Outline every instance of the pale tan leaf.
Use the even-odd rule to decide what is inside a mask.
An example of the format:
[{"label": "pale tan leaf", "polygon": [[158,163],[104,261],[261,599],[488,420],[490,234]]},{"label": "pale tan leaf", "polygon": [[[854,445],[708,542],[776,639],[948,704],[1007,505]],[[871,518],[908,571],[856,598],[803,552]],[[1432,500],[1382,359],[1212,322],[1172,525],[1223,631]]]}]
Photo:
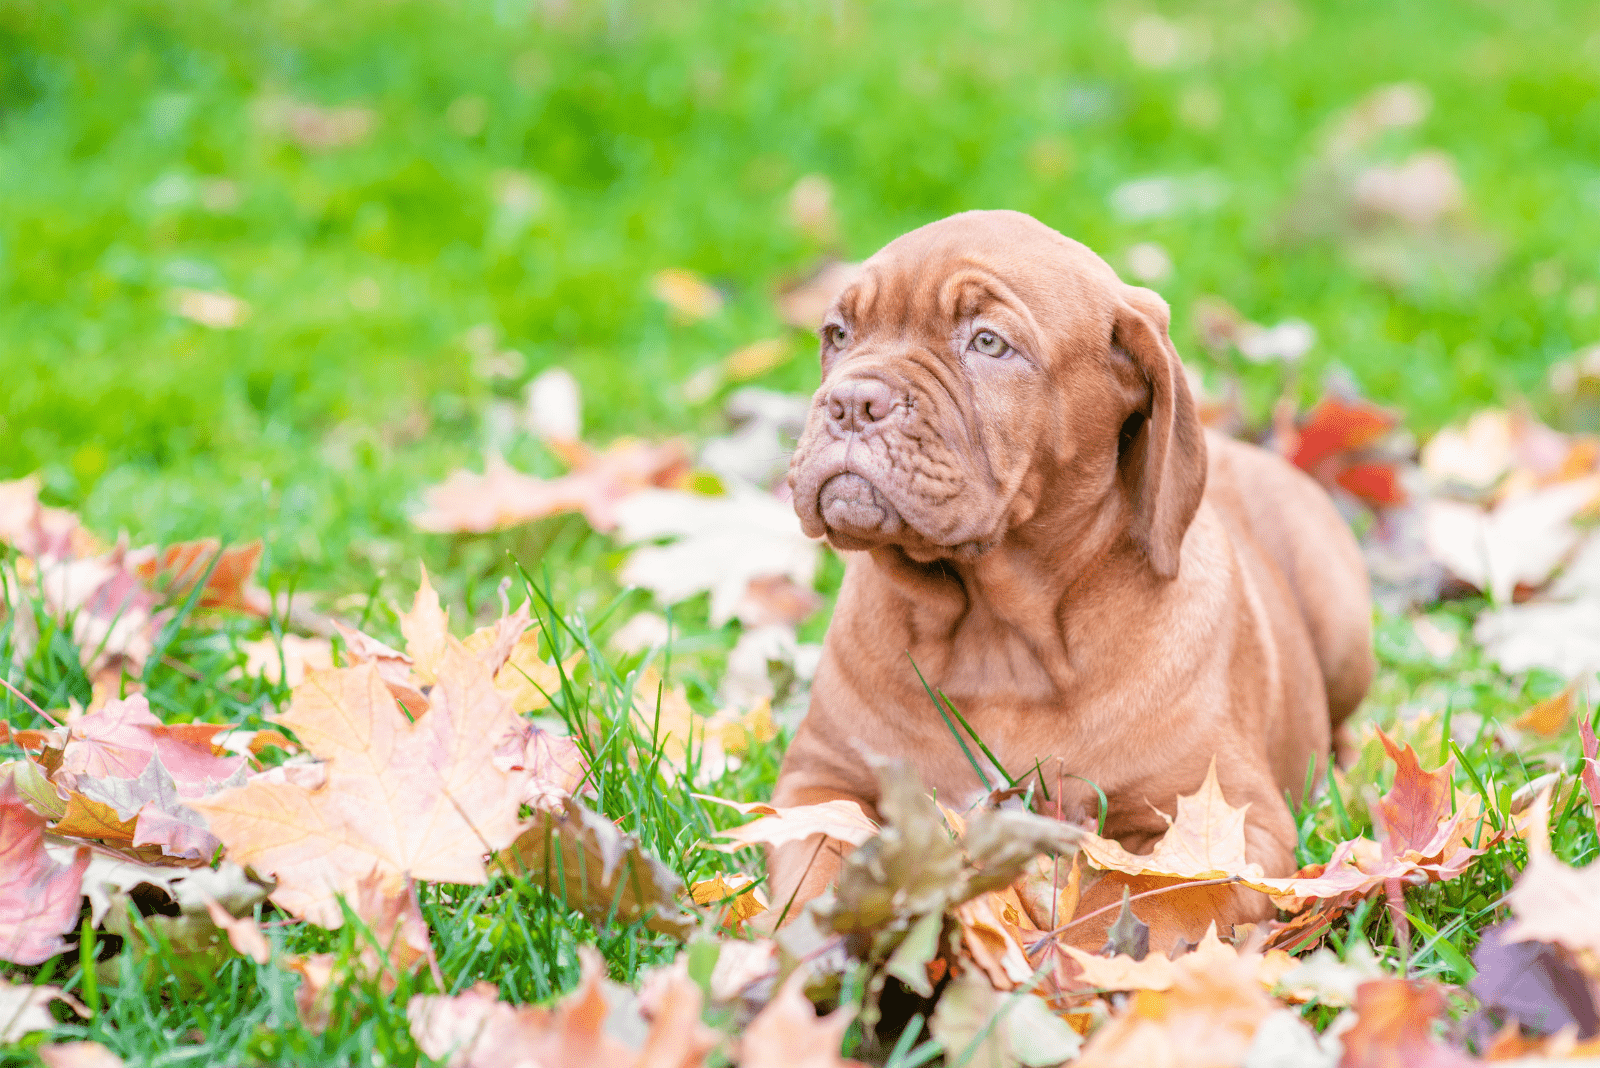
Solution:
[{"label": "pale tan leaf", "polygon": [[91,1041],[80,1041],[41,1046],[36,1050],[46,1068],[122,1068],[124,1061],[100,1043]]},{"label": "pale tan leaf", "polygon": [[508,844],[521,829],[517,815],[526,775],[496,769],[492,757],[500,739],[520,726],[482,663],[452,639],[441,663],[430,709],[409,723],[396,706],[374,665],[314,673],[295,694],[289,711],[280,718],[325,765],[326,783],[311,790],[291,780],[281,767],[254,777],[245,786],[194,802],[235,861],[278,877],[274,900],[294,914],[332,928],[343,922],[335,895],[353,895],[359,881],[377,869],[392,885],[405,878],[477,884],[486,878],[483,856]]},{"label": "pale tan leaf", "polygon": [[757,843],[775,847],[804,840],[815,834],[821,834],[858,846],[863,844],[878,833],[878,825],[868,818],[859,804],[853,801],[838,799],[811,805],[776,807],[762,803],[739,803],[704,795],[695,795],[705,800],[726,805],[746,814],[759,813],[761,818],[742,826],[718,832],[718,837],[734,839],[731,844],[719,844],[709,847],[728,853]]},{"label": "pale tan leaf", "polygon": [[802,992],[806,974],[802,969],[796,971],[769,1003],[744,1030],[739,1043],[739,1068],[855,1068],[859,1062],[844,1060],[839,1053],[844,1034],[855,1014],[854,1008],[841,1008],[820,1018]]},{"label": "pale tan leaf", "polygon": [[436,680],[436,669],[445,652],[449,638],[448,611],[441,607],[439,597],[431,585],[425,565],[421,569],[421,579],[410,610],[399,614],[399,625],[406,642],[406,652],[412,659],[414,673],[424,685],[432,685]]}]

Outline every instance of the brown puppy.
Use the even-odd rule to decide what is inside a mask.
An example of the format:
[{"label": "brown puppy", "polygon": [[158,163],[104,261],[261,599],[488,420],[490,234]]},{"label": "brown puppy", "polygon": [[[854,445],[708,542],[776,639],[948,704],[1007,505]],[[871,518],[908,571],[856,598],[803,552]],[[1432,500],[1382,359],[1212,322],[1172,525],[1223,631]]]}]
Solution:
[{"label": "brown puppy", "polygon": [[[1012,775],[1038,774],[1069,820],[1097,815],[1096,783],[1108,797],[1107,834],[1138,853],[1151,848],[1180,794],[1196,791],[1214,757],[1226,800],[1248,806],[1248,856],[1275,877],[1293,872],[1296,833],[1284,794],[1301,795],[1310,763],[1327,757],[1331,731],[1364,697],[1373,669],[1367,576],[1355,541],[1319,486],[1275,455],[1203,432],[1168,330],[1168,307],[1156,293],[1124,284],[1095,253],[1019,212],[969,212],[917,229],[879,251],[835,302],[822,327],[822,380],[789,474],[803,528],[845,552],[848,565],[807,714],[786,756],[773,801],[782,806],[849,798],[876,812],[871,755],[908,760],[943,801],[964,808],[984,789],[911,666],[946,693]],[[815,837],[771,857],[773,900],[814,898],[836,875],[844,846]],[[1269,916],[1270,903],[1254,891],[1222,890],[1206,910],[1223,924]],[[1199,936],[1212,916],[1164,915],[1159,897],[1149,899],[1155,945]],[[1075,931],[1075,941],[1098,944],[1105,924]],[[1083,912],[1121,889],[1107,886],[1084,900]]]}]

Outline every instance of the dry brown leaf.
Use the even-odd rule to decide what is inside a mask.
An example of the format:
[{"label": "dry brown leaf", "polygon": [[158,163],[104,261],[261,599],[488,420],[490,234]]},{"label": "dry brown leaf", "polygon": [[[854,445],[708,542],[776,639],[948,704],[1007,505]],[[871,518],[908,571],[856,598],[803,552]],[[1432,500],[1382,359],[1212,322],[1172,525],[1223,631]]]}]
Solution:
[{"label": "dry brown leaf", "polygon": [[0,542],[11,546],[24,556],[36,560],[43,558],[64,559],[101,555],[106,549],[81,524],[76,515],[69,511],[42,505],[38,498],[43,485],[43,479],[36,474],[19,479],[0,482]]},{"label": "dry brown leaf", "polygon": [[194,802],[235,861],[277,876],[274,900],[294,914],[330,928],[343,923],[335,895],[354,896],[358,882],[376,869],[392,888],[405,878],[476,884],[485,881],[484,855],[510,843],[521,829],[517,815],[526,775],[494,768],[492,757],[500,739],[520,726],[482,661],[452,640],[440,666],[429,710],[408,723],[373,665],[315,673],[295,693],[289,710],[277,720],[295,733],[308,750],[325,762],[326,782],[308,790],[280,767],[253,777],[246,785]]},{"label": "dry brown leaf", "polygon": [[681,443],[672,440],[657,446],[631,439],[620,439],[600,453],[576,444],[564,452],[573,472],[555,479],[542,479],[515,471],[496,455],[488,459],[484,475],[458,470],[443,483],[424,491],[424,510],[412,517],[416,527],[438,533],[481,533],[528,523],[556,514],[580,511],[596,531],[608,532],[616,528],[616,508],[623,498],[643,488],[677,485],[689,471],[688,455]]},{"label": "dry brown leaf", "polygon": [[40,964],[66,946],[60,935],[76,926],[83,875],[90,862],[90,850],[84,846],[77,849],[70,864],[59,863],[49,857],[44,846],[45,819],[26,804],[11,777],[0,780],[0,959],[18,964]]},{"label": "dry brown leaf", "polygon": [[551,891],[597,924],[614,920],[625,924],[642,920],[650,929],[684,937],[695,925],[695,918],[681,909],[677,899],[683,883],[674,872],[611,821],[570,798],[558,809],[536,811],[531,822],[509,847],[498,853],[497,864],[505,873],[523,877]]},{"label": "dry brown leaf", "polygon": [[134,573],[148,585],[163,592],[170,599],[179,601],[188,598],[198,584],[204,583],[198,602],[199,607],[249,610],[251,606],[247,591],[261,559],[264,544],[258,539],[244,545],[223,549],[219,539],[209,538],[172,544],[158,553],[154,548],[129,554],[129,563]]}]

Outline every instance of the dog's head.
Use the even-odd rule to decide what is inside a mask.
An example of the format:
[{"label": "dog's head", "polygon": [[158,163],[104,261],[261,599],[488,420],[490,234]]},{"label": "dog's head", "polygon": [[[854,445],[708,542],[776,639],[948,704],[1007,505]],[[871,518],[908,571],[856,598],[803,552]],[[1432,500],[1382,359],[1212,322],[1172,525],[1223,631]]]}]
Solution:
[{"label": "dog's head", "polygon": [[872,257],[834,303],[821,326],[822,381],[789,471],[795,506],[806,531],[846,550],[898,546],[919,562],[973,556],[993,547],[1034,519],[1072,520],[1069,526],[1115,524],[1145,553],[1158,576],[1176,576],[1180,544],[1205,489],[1205,442],[1179,359],[1168,337],[1167,304],[1150,290],[1127,286],[1095,253],[1020,212],[984,211],[953,216],[906,234]]}]

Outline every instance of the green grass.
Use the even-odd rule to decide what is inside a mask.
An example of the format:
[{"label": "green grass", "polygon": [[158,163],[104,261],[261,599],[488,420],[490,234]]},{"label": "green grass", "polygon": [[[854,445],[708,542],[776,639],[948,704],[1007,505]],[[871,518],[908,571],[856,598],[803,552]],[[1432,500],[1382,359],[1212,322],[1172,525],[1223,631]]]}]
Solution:
[{"label": "green grass", "polygon": [[[635,593],[611,616],[618,550],[572,517],[489,538],[426,537],[406,523],[421,488],[496,445],[529,470],[557,469],[534,441],[498,430],[525,382],[545,366],[566,365],[584,385],[589,436],[715,431],[718,404],[683,402],[677,384],[738,345],[785,336],[793,357],[762,382],[804,392],[815,382],[812,340],[779,324],[771,289],[828,251],[857,258],[908,228],[967,207],[1017,207],[1094,246],[1120,268],[1135,242],[1160,241],[1178,266],[1166,283],[1178,345],[1192,365],[1218,371],[1197,341],[1196,301],[1217,294],[1257,321],[1304,317],[1320,336],[1301,373],[1238,367],[1257,418],[1284,387],[1309,400],[1337,366],[1421,433],[1484,405],[1539,394],[1548,363],[1595,339],[1600,272],[1600,8],[1575,0],[1532,0],[1514,5],[1263,0],[1158,8],[1208,49],[1161,70],[1131,60],[1127,30],[1147,8],[1118,4],[531,3],[63,2],[0,0],[0,479],[42,470],[50,502],[81,510],[91,528],[144,543],[206,535],[266,539],[269,583],[350,598],[346,614],[393,638],[389,602],[408,595],[421,559],[453,602],[480,619],[498,610],[493,586],[518,563],[547,587],[578,635],[608,629],[646,601]],[[1465,280],[1438,273],[1399,288],[1368,279],[1331,238],[1289,241],[1284,229],[1330,120],[1376,86],[1406,80],[1426,86],[1434,105],[1426,121],[1379,146],[1386,160],[1434,147],[1453,154],[1466,187],[1469,220],[1498,250],[1493,266]],[[413,1063],[401,991],[351,988],[346,1013],[320,1038],[295,1025],[292,975],[234,958],[194,991],[180,986],[181,961],[144,967],[123,952],[97,987],[105,1012],[59,1032],[98,1038],[136,1063]],[[428,887],[423,901],[451,990],[485,977],[518,1001],[547,998],[575,981],[577,944],[596,941],[622,980],[672,951],[659,935],[590,923],[543,890],[511,879],[489,888]],[[1511,751],[1493,742],[1494,727],[1553,689],[1552,679],[1505,680],[1467,650],[1445,665],[1427,659],[1402,621],[1384,621],[1371,718],[1385,724],[1448,708],[1465,763],[1456,787],[1504,796],[1543,771],[1571,762],[1570,740]],[[725,814],[650,771],[653,746],[622,710],[634,661],[607,666],[599,651],[559,700],[564,713],[617,725],[599,759],[600,806],[688,879],[726,862],[691,845]],[[1454,982],[1505,889],[1518,846],[1502,846],[1459,883],[1411,892],[1412,943],[1402,951],[1383,908],[1369,908],[1338,930]],[[283,692],[231,674],[242,624],[189,620],[146,682],[161,715],[256,725]],[[361,144],[322,153],[299,148],[265,117],[276,99],[370,107],[377,127]],[[670,675],[707,707],[732,636],[694,603],[679,608]],[[1226,192],[1217,205],[1136,223],[1117,217],[1109,198],[1126,180],[1216,175]],[[667,266],[699,270],[728,296],[724,312],[697,324],[678,324],[650,294],[649,276]],[[67,636],[48,635],[17,682],[47,708],[90,696]],[[225,289],[249,301],[254,315],[236,330],[209,330],[171,314],[168,294],[178,286]],[[807,173],[831,180],[840,233],[834,244],[801,235],[784,218],[787,193]],[[761,748],[730,778],[694,787],[730,797],[766,797],[782,744]],[[1346,827],[1329,798],[1303,816],[1303,858],[1321,859]],[[1557,816],[1557,850],[1570,861],[1595,857],[1594,831],[1570,807]],[[353,934],[273,927],[280,953],[351,949]],[[472,338],[520,354],[520,371],[494,377]],[[45,968],[81,992],[86,978],[74,953]],[[513,180],[532,192],[524,210],[496,194]],[[33,715],[5,694],[0,713],[19,726]]]}]

